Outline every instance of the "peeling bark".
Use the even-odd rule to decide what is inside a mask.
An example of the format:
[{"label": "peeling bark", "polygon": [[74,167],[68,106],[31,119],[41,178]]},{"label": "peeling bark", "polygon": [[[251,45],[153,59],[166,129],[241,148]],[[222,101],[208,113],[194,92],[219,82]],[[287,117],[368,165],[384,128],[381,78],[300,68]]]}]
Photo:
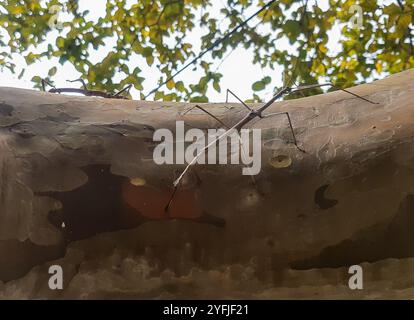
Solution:
[{"label": "peeling bark", "polygon": [[[103,261],[103,269],[114,263],[121,266],[133,252],[135,266],[144,264],[162,280],[168,268],[176,277],[189,276],[190,270],[219,270],[220,266],[232,265],[237,275],[243,278],[248,271],[250,278],[265,284],[227,292],[227,297],[276,297],[277,286],[297,287],[297,293],[285,292],[285,298],[302,291],[299,286],[332,284],[339,286],[347,285],[346,276],[338,276],[347,265],[369,261],[371,268],[386,258],[406,259],[414,255],[413,239],[409,236],[413,223],[411,205],[414,188],[414,71],[410,70],[376,82],[351,88],[352,92],[380,103],[375,105],[341,92],[275,103],[266,112],[289,111],[299,146],[307,152],[302,154],[293,144],[287,121],[284,117],[253,120],[245,128],[260,128],[262,132],[262,167],[254,185],[249,177],[241,175],[241,165],[195,165],[179,190],[170,215],[166,217],[162,211],[171,192],[176,170],[183,171],[184,165],[157,165],[152,161],[153,131],[159,128],[175,129],[175,120],[183,120],[189,128],[217,128],[221,125],[198,109],[187,112],[193,104],[135,101],[69,96],[11,88],[0,88],[0,262],[0,280],[8,282],[0,289],[7,298],[14,295],[12,288],[29,288],[27,297],[60,297],[47,289],[47,265],[56,259],[70,271],[63,297],[79,297],[86,291],[86,297],[153,297],[146,285],[134,283],[134,288],[119,287],[97,288],[89,286],[86,275],[100,277],[102,271],[89,269],[88,261]],[[237,104],[213,103],[202,106],[229,126],[242,119],[247,110]],[[338,267],[338,273],[322,277],[315,272],[316,284],[303,278],[303,284],[292,278],[293,269]],[[177,297],[186,297],[191,291],[177,279]],[[335,296],[336,292],[327,292],[327,297]],[[8,257],[18,256],[13,264]],[[18,265],[20,272],[10,272]],[[372,249],[378,245],[384,250]]]}]

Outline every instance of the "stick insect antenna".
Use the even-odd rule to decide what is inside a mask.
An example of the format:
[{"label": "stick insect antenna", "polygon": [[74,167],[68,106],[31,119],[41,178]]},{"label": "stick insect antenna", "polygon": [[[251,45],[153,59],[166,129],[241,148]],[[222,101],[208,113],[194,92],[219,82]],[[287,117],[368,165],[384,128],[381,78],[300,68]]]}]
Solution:
[{"label": "stick insect antenna", "polygon": [[128,85],[124,88],[112,96],[114,96],[114,97],[118,96],[122,93],[127,92],[128,94],[132,86],[132,84],[130,84]]}]

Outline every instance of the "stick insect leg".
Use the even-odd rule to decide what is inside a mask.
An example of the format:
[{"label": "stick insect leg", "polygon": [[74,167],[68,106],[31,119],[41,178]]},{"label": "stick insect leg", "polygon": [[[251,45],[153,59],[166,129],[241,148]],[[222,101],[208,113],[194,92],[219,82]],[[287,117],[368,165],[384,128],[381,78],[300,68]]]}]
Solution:
[{"label": "stick insect leg", "polygon": [[84,89],[87,90],[88,90],[85,82],[82,78],[78,78],[80,79],[71,80],[67,80],[67,82],[72,82],[70,83],[77,82],[81,82]]},{"label": "stick insect leg", "polygon": [[183,116],[187,114],[189,112],[195,108],[195,106],[193,106],[191,107],[185,111],[181,114]]},{"label": "stick insect leg", "polygon": [[279,115],[286,115],[286,117],[287,117],[290,129],[293,139],[295,145],[297,149],[304,153],[306,153],[306,151],[302,149],[298,146],[296,137],[294,131],[290,116],[288,112],[280,112],[278,113],[272,113],[265,115],[262,116],[262,118],[266,118]]},{"label": "stick insect leg", "polygon": [[[295,81],[293,81],[293,84],[297,87],[299,87],[298,83]],[[305,94],[301,91],[298,92],[300,93],[302,97],[305,97]]]},{"label": "stick insect leg", "polygon": [[[187,114],[189,112],[195,108],[197,108],[204,112],[208,115],[215,119],[215,120],[221,124],[225,127],[228,128],[228,126],[218,118],[211,113],[200,106],[199,105],[195,105],[184,112],[183,115]],[[164,210],[168,215],[168,213],[169,209],[177,191],[179,184],[177,184],[176,186],[175,184],[173,191],[167,204]],[[198,175],[197,173],[196,176],[196,177],[199,183],[201,182],[201,180]]]},{"label": "stick insect leg", "polygon": [[[193,109],[196,108],[200,109],[202,111],[213,118],[219,123],[221,124],[228,130],[230,129],[226,124],[217,117],[205,109],[198,105],[195,105],[187,110],[182,114],[184,115]],[[181,181],[181,176],[176,180],[179,183],[174,185],[174,189],[170,198],[164,210],[167,214],[178,188]],[[235,96],[239,101],[241,101],[244,106],[250,110],[253,110],[249,107],[242,101],[229,90],[227,91],[229,92]],[[258,191],[259,189],[253,175],[251,175],[252,182],[256,187]],[[242,149],[242,151],[245,152],[240,136],[239,135],[239,139]],[[182,175],[184,174],[189,167],[188,165]],[[226,102],[228,99],[228,93],[226,96]]]},{"label": "stick insect leg", "polygon": [[168,218],[169,216],[169,209],[174,198],[176,193],[179,186],[180,185],[176,185],[175,187],[174,185],[174,188],[169,200],[167,204],[164,209],[165,214],[166,214]]},{"label": "stick insect leg", "polygon": [[[169,215],[169,209],[173,201],[176,194],[181,183],[181,178],[189,168],[190,165],[188,165],[181,175],[176,181],[175,179],[173,191],[166,206],[165,206],[164,211],[166,214],[168,218]],[[198,186],[201,182],[201,180],[197,173],[194,171],[197,182],[197,184]],[[198,142],[198,141],[199,140],[195,141]]]},{"label": "stick insect leg", "polygon": [[195,105],[194,108],[197,108],[201,110],[213,118],[218,122],[224,126],[224,127],[228,129],[229,127],[222,121],[214,115],[205,109],[198,105]]},{"label": "stick insect leg", "polygon": [[[175,186],[169,200],[167,204],[164,209],[165,214],[166,212],[167,218],[169,215],[169,209],[172,203],[177,191],[178,191],[179,184]],[[195,170],[194,169],[193,173],[195,177],[197,186],[201,185],[202,181],[201,179]]]},{"label": "stick insect leg", "polygon": [[335,88],[341,90],[354,96],[368,102],[372,104],[380,104],[377,102],[375,102],[365,98],[361,96],[351,92],[345,89],[340,88],[333,86]]},{"label": "stick insect leg", "polygon": [[199,109],[213,118],[218,122],[224,126],[224,127],[228,129],[229,127],[222,121],[217,117],[205,109],[198,105],[195,105],[190,108],[183,113],[181,114],[183,115],[187,114],[187,113],[196,108],[198,108]]},{"label": "stick insect leg", "polygon": [[250,107],[244,102],[236,95],[231,91],[232,90],[227,89],[226,94],[226,103],[228,103],[228,94],[230,93],[232,95],[250,111],[252,111],[254,110]]},{"label": "stick insect leg", "polygon": [[41,79],[41,83],[43,91],[46,91],[46,85],[51,86],[49,87],[55,88],[55,86],[50,83],[46,80],[45,79]]},{"label": "stick insect leg", "polygon": [[[264,195],[263,194],[259,188],[258,184],[257,183],[255,177],[254,179],[254,175],[250,174],[251,179],[253,184],[260,195]],[[244,148],[244,144],[240,136],[239,135],[239,140],[242,151],[245,158],[247,158],[247,154],[245,149]]]},{"label": "stick insect leg", "polygon": [[[229,127],[230,126],[228,126],[218,118],[200,106],[198,105],[196,105],[192,108],[198,108],[213,118],[218,122],[224,126],[228,131]],[[245,157],[247,158],[246,150],[244,148],[244,144],[240,136],[238,136],[238,137],[242,151]],[[252,182],[256,187],[260,194],[260,191],[258,187],[258,185],[253,175],[250,175]],[[227,101],[227,95],[226,97],[226,103]],[[229,90],[228,90],[228,91],[232,92]]]}]

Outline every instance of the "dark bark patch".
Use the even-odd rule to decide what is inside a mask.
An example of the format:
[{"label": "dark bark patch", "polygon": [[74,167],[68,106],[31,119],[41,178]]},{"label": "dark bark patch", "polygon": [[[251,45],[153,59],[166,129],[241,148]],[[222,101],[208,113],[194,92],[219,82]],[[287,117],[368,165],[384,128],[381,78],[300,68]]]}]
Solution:
[{"label": "dark bark patch", "polygon": [[71,116],[66,113],[62,112],[61,112],[56,116],[47,116],[42,118],[42,120],[56,122],[60,122],[58,123],[65,122],[73,122],[79,119],[79,117],[75,117]]},{"label": "dark bark patch", "polygon": [[314,202],[317,204],[320,209],[325,210],[330,208],[334,206],[338,203],[338,200],[334,199],[330,199],[325,197],[325,193],[327,189],[330,186],[327,184],[318,188],[315,192],[314,198]]},{"label": "dark bark patch", "polygon": [[[36,195],[43,196],[48,196],[59,201],[62,205],[60,209],[49,212],[48,220],[62,232],[67,241],[71,241],[85,239],[100,233],[134,228],[147,221],[162,219],[182,219],[195,222],[208,224],[218,227],[225,227],[225,220],[203,212],[200,216],[196,215],[187,217],[185,212],[180,212],[183,216],[167,216],[164,210],[171,192],[166,196],[158,191],[152,191],[152,188],[137,188],[131,184],[129,178],[111,173],[109,164],[95,164],[80,168],[88,175],[88,181],[83,185],[71,191],[59,192],[37,192]],[[180,199],[186,203],[180,209],[192,209],[190,196],[184,196]],[[157,209],[159,204],[161,209]]]},{"label": "dark bark patch", "polygon": [[36,134],[34,131],[34,127],[27,123],[18,123],[10,128],[10,131],[18,135],[22,138],[27,139],[36,136]]},{"label": "dark bark patch", "polygon": [[102,232],[108,232],[135,227],[144,221],[138,211],[136,212],[122,203],[122,183],[128,178],[121,176],[115,175],[110,172],[110,166],[97,164],[81,168],[88,175],[88,181],[83,185],[73,190],[65,192],[45,192],[37,193],[37,195],[48,196],[62,202],[62,208],[49,213],[49,221],[57,228],[61,230],[68,241],[77,240],[88,238]]},{"label": "dark bark patch", "polygon": [[401,259],[403,258],[414,257],[414,195],[408,195],[401,203],[397,212],[391,222],[387,225],[377,225],[360,231],[351,238],[343,241],[333,246],[329,246],[324,249],[316,256],[299,261],[294,262],[290,265],[295,269],[326,268],[334,268],[353,265],[365,262],[373,262],[391,258]]},{"label": "dark bark patch", "polygon": [[13,107],[10,105],[2,103],[0,103],[0,116],[6,116],[8,117],[12,116]]},{"label": "dark bark patch", "polygon": [[2,253],[2,257],[0,265],[0,280],[5,282],[21,278],[35,266],[43,264],[45,261],[49,261],[57,259],[63,256],[65,252],[65,249],[63,245],[51,246],[43,246],[35,244],[29,240],[21,241],[15,239],[11,240],[4,240],[0,241],[0,252]]}]

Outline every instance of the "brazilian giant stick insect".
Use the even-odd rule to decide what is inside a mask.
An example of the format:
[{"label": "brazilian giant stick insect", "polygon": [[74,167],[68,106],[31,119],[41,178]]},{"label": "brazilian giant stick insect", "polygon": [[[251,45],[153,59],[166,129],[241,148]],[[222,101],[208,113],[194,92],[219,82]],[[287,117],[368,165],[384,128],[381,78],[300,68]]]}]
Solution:
[{"label": "brazilian giant stick insect", "polygon": [[[294,131],[289,112],[282,112],[263,114],[265,110],[269,108],[276,100],[286,95],[319,87],[328,86],[341,90],[358,98],[373,104],[379,104],[374,102],[345,89],[339,88],[330,83],[324,84],[316,84],[300,86],[293,88],[289,86],[285,86],[279,91],[267,102],[256,110],[250,107],[245,103],[231,91],[227,88],[226,99],[226,103],[228,103],[228,97],[229,93],[237,99],[249,111],[242,119],[232,126],[230,127],[218,118],[197,104],[189,110],[187,112],[194,108],[198,108],[213,118],[227,129],[224,133],[208,144],[200,151],[196,155],[189,163],[173,184],[174,188],[171,196],[165,208],[165,212],[167,213],[182,179],[192,165],[194,165],[199,157],[209,148],[216,143],[230,134],[234,130],[239,132],[241,128],[257,117],[261,119],[281,115],[285,115],[288,121],[294,144],[299,151],[305,153],[307,152],[299,147],[297,141]],[[245,152],[241,138],[239,137],[242,151]],[[256,185],[253,175],[251,176],[254,184]]]},{"label": "brazilian giant stick insect", "polygon": [[[173,200],[182,179],[190,168],[205,151],[213,145],[230,134],[234,130],[239,131],[247,124],[257,117],[261,119],[281,115],[286,116],[288,121],[290,130],[295,147],[301,152],[305,153],[307,152],[299,147],[297,141],[289,112],[280,112],[267,114],[263,114],[265,110],[269,108],[275,101],[284,96],[293,93],[320,87],[327,86],[336,88],[372,104],[379,104],[374,102],[345,89],[339,88],[330,83],[324,84],[316,84],[293,87],[287,86],[284,87],[279,91],[267,102],[256,110],[250,107],[245,103],[235,94],[231,90],[227,89],[226,98],[226,103],[228,103],[229,94],[235,97],[248,111],[246,115],[234,125],[230,127],[217,117],[205,109],[198,105],[195,106],[186,111],[186,113],[196,107],[213,118],[224,127],[227,129],[226,131],[204,147],[189,163],[173,184],[174,189],[170,198],[165,208],[165,212],[168,214],[169,208]],[[79,79],[67,82],[74,82],[78,81],[82,83],[84,89],[68,88],[56,88],[44,79],[42,79],[42,87],[44,92],[46,84],[52,87],[48,92],[55,93],[70,92],[83,94],[87,96],[98,96],[106,98],[127,99],[127,97],[120,95],[125,92],[129,92],[132,85],[129,85],[115,94],[112,94],[100,91],[92,90],[88,90],[86,85],[83,79]],[[241,145],[242,152],[246,152],[244,149],[243,143],[239,135],[238,138]],[[251,176],[253,182],[256,186],[256,183],[253,176]]]},{"label": "brazilian giant stick insect", "polygon": [[81,82],[83,86],[83,89],[75,88],[57,88],[44,79],[42,79],[41,82],[43,91],[46,91],[46,85],[53,87],[47,92],[54,93],[78,93],[82,94],[86,96],[96,96],[105,98],[122,99],[129,99],[125,96],[120,94],[127,92],[128,93],[132,86],[131,84],[114,94],[96,90],[89,90],[86,85],[83,79],[69,80],[67,82]]}]

